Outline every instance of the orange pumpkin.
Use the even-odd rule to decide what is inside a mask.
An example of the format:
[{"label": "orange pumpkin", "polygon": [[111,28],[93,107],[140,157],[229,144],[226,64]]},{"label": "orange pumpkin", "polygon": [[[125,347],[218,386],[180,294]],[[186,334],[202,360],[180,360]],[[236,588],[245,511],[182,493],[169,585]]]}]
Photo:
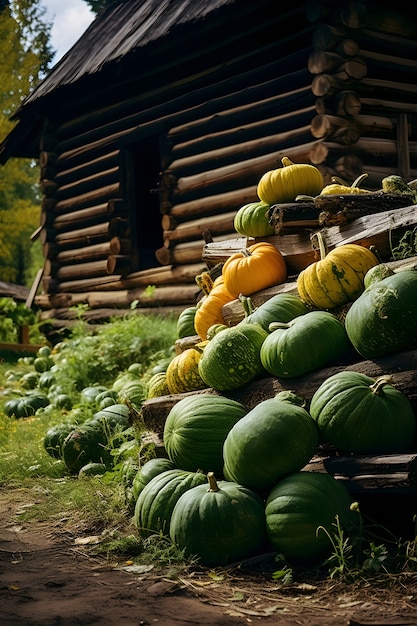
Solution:
[{"label": "orange pumpkin", "polygon": [[281,253],[276,249],[274,245],[268,242],[260,242],[230,256],[225,262],[222,269],[222,273],[226,289],[236,298],[241,294],[248,296],[258,291],[281,283],[285,281],[287,277],[287,269],[285,261]]},{"label": "orange pumpkin", "polygon": [[222,312],[222,308],[226,303],[236,299],[227,289],[224,283],[223,275],[219,275],[215,280],[212,288],[209,294],[204,297],[200,302],[197,309],[194,320],[194,327],[196,332],[203,341],[207,339],[207,332],[210,327],[217,323],[224,324],[225,321]]}]

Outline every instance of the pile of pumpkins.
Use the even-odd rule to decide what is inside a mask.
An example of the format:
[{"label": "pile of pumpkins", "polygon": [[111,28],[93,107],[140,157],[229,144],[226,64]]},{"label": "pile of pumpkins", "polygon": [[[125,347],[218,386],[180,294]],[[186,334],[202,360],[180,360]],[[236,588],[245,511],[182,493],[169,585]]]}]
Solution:
[{"label": "pile of pumpkins", "polygon": [[[345,243],[328,252],[322,234],[317,232],[320,259],[304,268],[296,279],[296,293],[280,293],[254,310],[249,297],[258,291],[284,283],[288,276],[284,257],[274,245],[267,241],[257,242],[228,257],[222,266],[220,274],[212,281],[209,270],[195,278],[205,294],[196,306],[186,308],[178,318],[178,337],[198,336],[200,341],[174,358],[166,372],[151,381],[148,393],[150,397],[172,393],[179,393],[212,387],[220,391],[235,389],[264,374],[287,378],[300,376],[340,360],[349,351],[370,359],[417,346],[417,327],[414,322],[417,310],[417,273],[406,266],[395,272],[379,261],[375,253],[362,245]],[[371,193],[355,184],[350,187],[338,184],[324,186],[320,169],[308,164],[295,164],[283,157],[283,167],[264,174],[258,184],[259,202],[244,206],[236,214],[235,225],[238,232],[259,236],[270,235],[267,210],[272,203],[294,200],[299,196],[335,193]],[[239,298],[244,303],[245,319],[231,328],[226,326],[223,314],[223,306]],[[396,182],[401,193],[405,193],[395,175],[383,180],[383,187]],[[343,322],[334,313],[347,304],[349,308]],[[403,181],[410,196],[416,192]]]},{"label": "pile of pumpkins", "polygon": [[[214,281],[208,273],[197,282],[204,285],[204,299],[194,307],[188,307],[178,316],[178,338],[198,336],[199,341],[173,358],[166,370],[149,381],[148,398],[191,391],[175,403],[166,419],[163,436],[167,459],[151,459],[140,469],[134,482],[135,522],[141,536],[162,532],[187,554],[197,556],[203,565],[216,566],[246,558],[264,549],[273,549],[290,560],[313,561],[323,557],[330,549],[336,519],[343,531],[351,532],[360,518],[357,503],[353,502],[343,484],[328,474],[303,470],[323,442],[347,454],[401,454],[411,451],[416,444],[416,416],[408,397],[392,385],[388,375],[375,380],[364,374],[345,370],[327,378],[314,392],[309,404],[292,392],[282,392],[250,409],[222,394],[268,375],[290,380],[355,355],[367,359],[417,347],[417,272],[406,267],[393,271],[364,246],[346,243],[327,253],[319,236],[321,259],[305,268],[297,278],[297,293],[278,293],[254,310],[249,296],[260,290],[285,282],[287,275],[284,258],[272,244],[263,241],[229,257]],[[342,188],[339,183],[326,190],[319,170],[309,165],[296,166],[286,159],[282,169],[265,174],[258,186],[259,203],[250,209],[246,205],[236,216],[237,231],[252,237],[272,235],[265,222],[266,211],[271,203],[293,201],[299,194],[338,193],[368,193],[356,186]],[[243,302],[246,318],[229,328],[222,317],[222,306],[238,298]],[[348,304],[343,321],[334,311]],[[241,224],[253,221],[249,234]],[[301,185],[297,167],[302,168]],[[206,388],[206,393],[191,393]]]}]

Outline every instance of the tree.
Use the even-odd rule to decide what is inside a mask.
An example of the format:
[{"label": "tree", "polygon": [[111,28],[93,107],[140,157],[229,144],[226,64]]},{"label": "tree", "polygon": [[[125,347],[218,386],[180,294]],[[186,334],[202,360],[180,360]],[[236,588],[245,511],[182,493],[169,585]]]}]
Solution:
[{"label": "tree", "polygon": [[[46,9],[39,6],[40,0],[0,0],[0,76],[2,88],[0,92],[0,142],[11,132],[14,122],[10,119],[25,98],[45,75],[52,58],[53,52],[49,44],[51,25],[45,18]],[[23,159],[10,159],[5,166],[0,167],[0,273],[2,280],[22,284],[29,284],[37,268],[30,270],[35,252],[30,243],[30,236],[39,224],[40,201],[38,185],[39,175],[37,165],[34,161]]]},{"label": "tree", "polygon": [[113,4],[120,3],[124,1],[122,0],[85,0],[85,1],[89,6],[93,13],[98,14],[103,10]]}]

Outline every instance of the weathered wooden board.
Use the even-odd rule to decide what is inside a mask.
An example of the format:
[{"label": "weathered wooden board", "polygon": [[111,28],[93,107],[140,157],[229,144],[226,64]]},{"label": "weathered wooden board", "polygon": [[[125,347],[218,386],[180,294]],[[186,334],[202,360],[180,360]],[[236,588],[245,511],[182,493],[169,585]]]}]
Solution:
[{"label": "weathered wooden board", "polygon": [[408,396],[417,417],[417,349],[407,352],[400,352],[385,356],[373,361],[369,360],[333,365],[300,377],[287,379],[268,376],[252,382],[239,389],[221,393],[210,388],[196,392],[190,392],[183,394],[173,394],[147,400],[142,404],[142,418],[146,428],[162,435],[166,418],[172,407],[181,399],[194,393],[206,393],[225,396],[240,402],[250,410],[262,401],[275,396],[278,392],[286,390],[294,391],[309,402],[317,389],[329,376],[344,370],[359,372],[375,378],[384,374],[390,374],[392,378],[392,384]]},{"label": "weathered wooden board", "polygon": [[[387,260],[391,257],[393,240],[401,236],[407,229],[411,229],[417,226],[417,204],[393,210],[385,211],[370,215],[363,216],[346,225],[339,225],[321,229],[317,227],[316,231],[321,230],[328,250],[350,242],[368,247],[374,246],[382,260]],[[224,241],[204,244],[203,253],[203,260],[210,266],[224,261],[232,254],[258,241],[267,241],[273,244],[285,258],[289,275],[297,274],[307,266],[319,258],[318,251],[314,249],[311,239],[311,230],[303,229],[297,234],[276,235],[258,239],[252,239],[238,238],[229,240],[226,245]]]}]

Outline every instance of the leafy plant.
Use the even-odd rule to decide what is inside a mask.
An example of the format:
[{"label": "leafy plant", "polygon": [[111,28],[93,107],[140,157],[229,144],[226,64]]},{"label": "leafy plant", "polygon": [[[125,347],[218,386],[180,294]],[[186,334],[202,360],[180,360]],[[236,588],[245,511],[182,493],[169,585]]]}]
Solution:
[{"label": "leafy plant", "polygon": [[406,230],[400,239],[396,246],[393,245],[392,234],[391,229],[389,232],[390,237],[391,255],[393,260],[399,260],[408,258],[417,254],[417,227],[415,227],[411,230]]}]

